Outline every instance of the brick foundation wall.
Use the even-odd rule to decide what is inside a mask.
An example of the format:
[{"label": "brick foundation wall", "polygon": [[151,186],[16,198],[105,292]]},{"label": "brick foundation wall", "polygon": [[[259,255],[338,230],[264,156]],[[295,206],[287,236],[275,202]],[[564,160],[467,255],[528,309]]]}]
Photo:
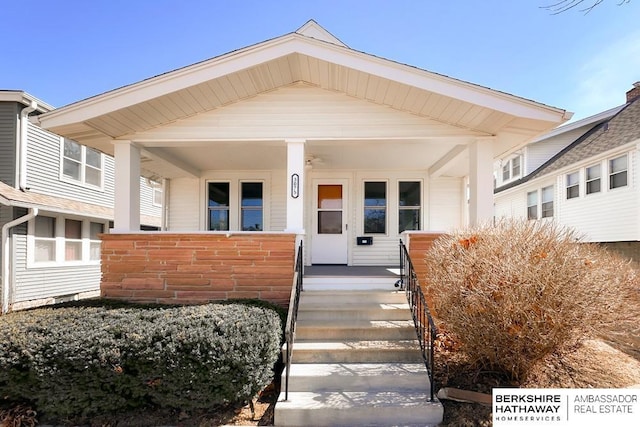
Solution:
[{"label": "brick foundation wall", "polygon": [[244,233],[233,234],[203,233],[199,234],[163,233],[138,233],[134,234],[102,234],[102,267],[101,297],[126,300],[133,302],[146,302],[180,304],[191,304],[240,298],[245,299],[258,298],[286,307],[289,301],[293,278],[296,234]]}]

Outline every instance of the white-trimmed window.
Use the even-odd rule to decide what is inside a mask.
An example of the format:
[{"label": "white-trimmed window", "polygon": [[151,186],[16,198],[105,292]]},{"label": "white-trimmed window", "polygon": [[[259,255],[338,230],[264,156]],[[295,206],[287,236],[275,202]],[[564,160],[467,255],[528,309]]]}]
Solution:
[{"label": "white-trimmed window", "polygon": [[55,262],[56,258],[56,218],[45,216],[37,216],[34,221],[34,262]]},{"label": "white-trimmed window", "polygon": [[586,168],[585,173],[585,180],[586,194],[592,194],[597,193],[601,191],[601,164],[597,164]]},{"label": "white-trimmed window", "polygon": [[566,175],[566,199],[570,199],[579,197],[579,172],[577,171]]},{"label": "white-trimmed window", "polygon": [[369,234],[386,234],[387,212],[387,183],[384,181],[369,181],[364,183],[364,233]]},{"label": "white-trimmed window", "polygon": [[74,141],[67,139],[63,139],[62,148],[61,175],[64,180],[73,181],[85,185],[102,188],[104,164],[102,153],[94,149],[81,145]]},{"label": "white-trimmed window", "polygon": [[505,182],[510,180],[515,179],[521,176],[522,168],[522,154],[505,161],[502,167],[502,181]]},{"label": "white-trimmed window", "polygon": [[521,172],[521,156],[519,156],[512,159],[511,160],[511,174],[512,178],[516,178],[520,176]]},{"label": "white-trimmed window", "polygon": [[541,218],[549,218],[554,216],[554,186],[549,186],[541,189]]},{"label": "white-trimmed window", "polygon": [[527,219],[532,220],[538,219],[538,191],[536,190],[527,193]]},{"label": "white-trimmed window", "polygon": [[511,178],[510,164],[508,161],[507,163],[503,165],[502,170],[502,182],[507,181]]},{"label": "white-trimmed window", "polygon": [[421,181],[399,181],[399,198],[398,202],[399,212],[399,227],[398,232],[401,233],[406,230],[420,230],[421,206]]},{"label": "white-trimmed window", "polygon": [[625,153],[625,155],[609,160],[609,189],[613,189],[626,186],[627,184],[628,161],[628,157]]},{"label": "white-trimmed window", "polygon": [[263,191],[263,182],[241,182],[241,229],[243,231],[263,231],[264,227],[263,206],[264,206]]},{"label": "white-trimmed window", "polygon": [[230,186],[229,182],[208,182],[208,230],[213,231],[229,231],[230,204]]},{"label": "white-trimmed window", "polygon": [[76,218],[67,218],[63,216],[53,216],[39,215],[31,221],[29,226],[30,232],[28,239],[28,252],[33,254],[29,256],[29,263],[35,266],[42,264],[52,265],[83,264],[95,264],[100,261],[100,242],[99,234],[104,233],[105,224]]}]

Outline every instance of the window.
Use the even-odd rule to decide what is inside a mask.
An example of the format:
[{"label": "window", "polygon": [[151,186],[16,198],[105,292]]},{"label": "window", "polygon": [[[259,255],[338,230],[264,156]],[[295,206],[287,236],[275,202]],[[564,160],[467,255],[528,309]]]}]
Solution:
[{"label": "window", "polygon": [[88,147],[79,144],[71,140],[64,139],[63,147],[62,172],[63,177],[69,179],[85,184],[98,187],[102,186],[103,165],[102,154],[98,151]]},{"label": "window", "polygon": [[386,233],[386,208],[387,204],[386,189],[386,182],[364,182],[364,233],[381,234]]},{"label": "window", "polygon": [[514,158],[511,161],[511,174],[513,178],[520,176],[521,164],[521,157],[519,156]]},{"label": "window", "polygon": [[101,254],[101,244],[99,234],[104,233],[104,224],[100,223],[90,222],[90,237],[89,235],[90,242],[90,260],[95,261],[100,260]]},{"label": "window", "polygon": [[241,183],[241,231],[263,231],[263,186],[261,182],[255,183],[243,182],[245,183]]},{"label": "window", "polygon": [[161,186],[160,185],[156,185],[154,184],[152,191],[153,191],[152,198],[152,205],[157,206],[162,206],[163,200],[163,191]]},{"label": "window", "polygon": [[510,166],[508,162],[507,164],[503,165],[502,172],[502,180],[505,181],[509,180],[510,178]]},{"label": "window", "polygon": [[65,261],[78,261],[82,260],[82,221],[77,220],[65,219]]},{"label": "window", "polygon": [[609,188],[612,189],[627,186],[627,154],[614,159],[609,160]]},{"label": "window", "polygon": [[596,193],[601,191],[601,165],[594,165],[586,168],[586,194],[591,194]]},{"label": "window", "polygon": [[35,220],[34,243],[34,258],[35,262],[41,262],[56,261],[56,218],[43,216],[37,216]]},{"label": "window", "polygon": [[229,203],[230,195],[228,182],[212,182],[208,184],[208,229],[212,231],[229,231]]},{"label": "window", "polygon": [[420,230],[421,204],[421,183],[417,181],[415,182],[399,182],[399,234],[406,230]]},{"label": "window", "polygon": [[579,197],[579,172],[574,172],[566,175],[566,198],[569,199]]},{"label": "window", "polygon": [[550,186],[542,188],[541,193],[542,204],[541,207],[541,218],[548,218],[553,217],[553,208],[554,194],[554,190],[553,186]]},{"label": "window", "polygon": [[538,217],[538,190],[527,193],[527,218],[530,220],[537,219]]}]

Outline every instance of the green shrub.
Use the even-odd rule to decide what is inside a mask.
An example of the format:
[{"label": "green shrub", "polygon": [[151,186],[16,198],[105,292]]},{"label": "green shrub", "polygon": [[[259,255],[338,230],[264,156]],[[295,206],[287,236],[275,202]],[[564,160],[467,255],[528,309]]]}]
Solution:
[{"label": "green shrub", "polygon": [[536,361],[546,355],[585,338],[596,336],[612,325],[638,313],[637,299],[631,297],[638,289],[638,278],[629,263],[610,254],[596,245],[579,243],[575,233],[547,222],[501,222],[496,226],[482,226],[443,237],[436,241],[426,256],[428,274],[425,281],[427,294],[436,317],[443,327],[454,335],[462,348],[479,365],[508,374],[513,380],[524,380]]},{"label": "green shrub", "polygon": [[282,326],[277,313],[271,309],[243,304],[212,304],[199,306],[148,308],[67,307],[42,309],[14,313],[0,318],[0,394],[14,400],[31,401],[39,411],[49,417],[87,417],[97,414],[156,405],[188,411],[245,400],[254,396],[271,381],[281,342]]}]

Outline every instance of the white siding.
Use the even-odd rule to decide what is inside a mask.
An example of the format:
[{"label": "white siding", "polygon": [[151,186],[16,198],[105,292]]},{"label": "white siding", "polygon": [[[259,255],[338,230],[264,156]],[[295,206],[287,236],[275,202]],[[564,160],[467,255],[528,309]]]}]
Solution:
[{"label": "white siding", "polygon": [[195,231],[200,230],[200,224],[202,213],[200,213],[201,207],[204,203],[200,199],[205,196],[200,194],[200,183],[198,179],[182,178],[177,179],[173,179],[169,181],[169,200],[168,204],[170,208],[168,218],[168,229],[171,231]]},{"label": "white siding", "polygon": [[463,226],[464,220],[464,207],[465,201],[463,195],[463,180],[455,178],[439,178],[431,180],[429,188],[429,230],[436,231],[450,231]]},{"label": "white siding", "polygon": [[575,130],[564,133],[558,136],[527,145],[526,150],[525,161],[526,163],[525,174],[528,174],[534,171],[551,158],[588,131],[588,128],[582,127]]},{"label": "white siding", "polygon": [[143,215],[147,215],[159,218],[161,214],[162,207],[153,205],[154,188],[148,183],[147,179],[140,177],[140,213]]},{"label": "white siding", "polygon": [[287,179],[287,172],[283,170],[281,171],[274,171],[271,179],[270,198],[271,212],[270,225],[269,227],[270,231],[284,231],[286,227]]}]

